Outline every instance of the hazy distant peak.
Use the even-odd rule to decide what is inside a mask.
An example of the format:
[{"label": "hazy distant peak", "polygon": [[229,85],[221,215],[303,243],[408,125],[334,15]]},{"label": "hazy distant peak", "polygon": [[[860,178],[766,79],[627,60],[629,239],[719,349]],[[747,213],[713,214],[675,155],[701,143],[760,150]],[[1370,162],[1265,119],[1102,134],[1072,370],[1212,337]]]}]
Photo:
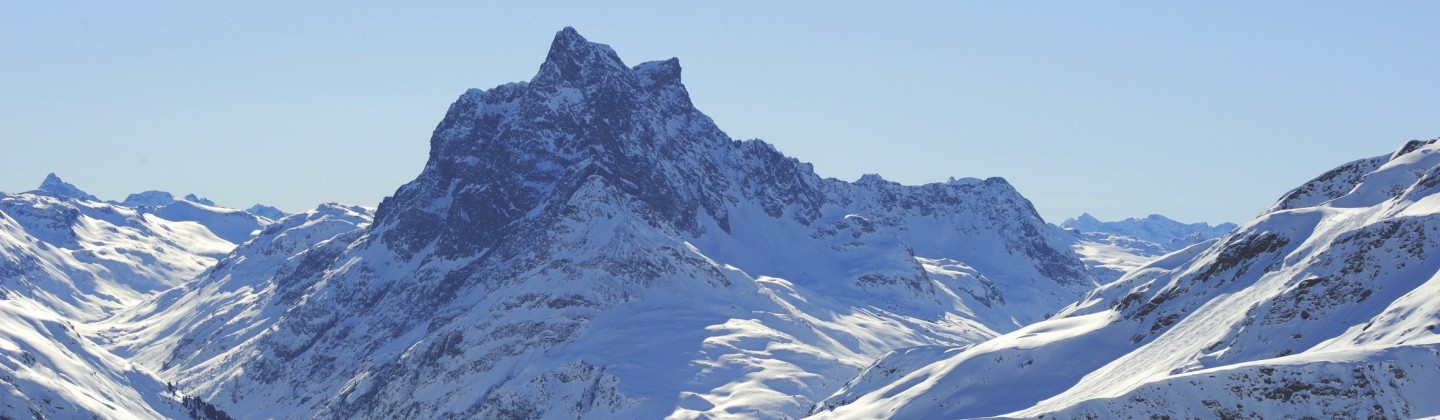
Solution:
[{"label": "hazy distant peak", "polygon": [[1182,223],[1159,214],[1151,214],[1143,218],[1128,218],[1124,220],[1107,222],[1102,221],[1087,213],[1082,213],[1080,216],[1066,220],[1059,225],[1063,228],[1071,229],[1079,232],[1090,240],[1101,242],[1113,242],[1116,236],[1145,242],[1156,246],[1154,250],[1140,254],[1160,254],[1180,249],[1195,243],[1225,235],[1237,227],[1233,222],[1214,225],[1206,223]]},{"label": "hazy distant peak", "polygon": [[85,192],[74,185],[64,181],[53,172],[48,174],[37,190],[43,192],[62,198],[66,198],[79,199],[93,201],[100,201],[98,198]]},{"label": "hazy distant peak", "polygon": [[199,197],[192,193],[184,196],[184,200],[190,201],[195,203],[202,204],[210,206],[216,206],[216,204],[211,200],[204,198]]},{"label": "hazy distant peak", "polygon": [[169,192],[153,190],[130,194],[121,204],[127,207],[135,208],[148,207],[156,207],[165,205],[175,201],[174,196]]},{"label": "hazy distant peak", "polygon": [[258,203],[245,210],[246,212],[274,220],[278,220],[290,214],[275,207]]}]

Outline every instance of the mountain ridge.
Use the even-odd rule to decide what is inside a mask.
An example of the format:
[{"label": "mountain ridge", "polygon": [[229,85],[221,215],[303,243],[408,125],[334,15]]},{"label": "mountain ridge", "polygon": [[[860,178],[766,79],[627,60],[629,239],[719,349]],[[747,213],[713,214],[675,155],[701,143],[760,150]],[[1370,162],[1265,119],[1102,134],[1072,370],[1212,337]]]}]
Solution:
[{"label": "mountain ridge", "polygon": [[1440,225],[1440,147],[1433,141],[1410,141],[1394,153],[1344,164],[1283,195],[1270,210],[1221,238],[1172,253],[1095,290],[1052,318],[965,350],[890,355],[815,409],[817,417],[940,415],[955,417],[1103,417],[1142,412],[1204,417],[1353,416],[1412,417],[1436,415],[1440,408],[1428,395],[1440,370],[1440,338],[1433,329],[1440,310],[1431,298],[1440,294],[1439,267],[1432,258]]}]

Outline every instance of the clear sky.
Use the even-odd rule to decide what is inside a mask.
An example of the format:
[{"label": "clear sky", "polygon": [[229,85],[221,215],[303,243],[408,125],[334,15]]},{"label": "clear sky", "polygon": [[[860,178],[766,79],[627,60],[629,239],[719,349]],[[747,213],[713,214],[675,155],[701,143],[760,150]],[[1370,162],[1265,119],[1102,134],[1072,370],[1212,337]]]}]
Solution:
[{"label": "clear sky", "polygon": [[556,30],[571,25],[592,41],[610,44],[630,64],[679,56],[693,101],[734,138],[762,138],[829,177],[853,180],[868,172],[911,185],[951,178],[1005,176],[1053,223],[1087,211],[1105,220],[1159,213],[1184,221],[1247,221],[1292,187],[1346,161],[1390,152],[1408,139],[1440,137],[1440,2],[779,2],[550,3],[482,5],[477,2],[64,2],[0,1],[0,192],[32,190],[50,171],[102,198],[119,200],[129,193],[152,189],[197,194],[236,208],[263,201],[293,213],[327,201],[372,205],[420,172],[427,154],[429,133],[462,91],[532,78]]}]

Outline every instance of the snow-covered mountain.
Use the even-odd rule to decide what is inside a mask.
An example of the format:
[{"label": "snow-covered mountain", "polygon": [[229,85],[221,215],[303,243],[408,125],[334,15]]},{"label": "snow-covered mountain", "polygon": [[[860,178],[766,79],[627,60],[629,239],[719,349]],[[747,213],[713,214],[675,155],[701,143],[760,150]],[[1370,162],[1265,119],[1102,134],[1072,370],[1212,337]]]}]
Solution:
[{"label": "snow-covered mountain", "polygon": [[1161,256],[1207,240],[1218,238],[1234,230],[1237,226],[1232,223],[1223,223],[1213,226],[1207,223],[1182,223],[1154,213],[1144,218],[1128,218],[1121,221],[1103,222],[1086,213],[1078,217],[1066,220],[1059,226],[1076,234],[1077,238],[1072,247],[1089,265],[1096,276],[1106,283]]},{"label": "snow-covered mountain", "polygon": [[1093,234],[1124,237],[1154,245],[1139,249],[1156,256],[1175,251],[1203,241],[1220,237],[1239,227],[1233,223],[1223,223],[1216,225],[1205,223],[1182,223],[1158,214],[1152,214],[1144,218],[1129,218],[1119,221],[1103,222],[1086,213],[1076,218],[1068,219],[1061,223],[1060,227],[1077,231],[1089,237]]},{"label": "snow-covered mountain", "polygon": [[37,194],[50,196],[63,199],[68,198],[92,201],[100,201],[98,198],[85,192],[74,185],[64,181],[52,172],[43,180],[39,188],[31,192]]},{"label": "snow-covered mountain", "polygon": [[120,205],[132,208],[138,211],[152,214],[167,220],[197,222],[222,238],[235,244],[243,243],[258,231],[274,221],[269,215],[284,214],[276,209],[258,204],[252,207],[252,211],[234,209],[217,206],[213,201],[190,194],[181,199],[176,199],[171,193],[153,190],[129,195]]},{"label": "snow-covered mountain", "polygon": [[177,418],[191,416],[204,419],[207,405],[172,388],[147,371],[91,342],[88,323],[103,319],[200,274],[236,245],[217,236],[199,223],[168,220],[117,204],[103,202],[51,174],[38,191],[16,194],[0,193],[0,396],[0,417],[65,418]]},{"label": "snow-covered mountain", "polygon": [[291,214],[283,211],[275,207],[257,203],[246,209],[245,212],[273,220],[278,220]]},{"label": "snow-covered mountain", "polygon": [[240,417],[461,417],[514,418],[797,417],[887,350],[912,346],[974,344],[1043,318],[1097,285],[1069,247],[1067,233],[1042,221],[1029,203],[1001,178],[906,186],[869,175],[853,183],[819,177],[806,165],[757,140],[733,141],[692,105],[675,59],[628,66],[606,45],[591,43],[568,27],[556,35],[546,60],[533,80],[463,93],[435,130],[422,174],[381,203],[372,219],[362,210],[333,206],[279,220],[196,280],[108,320],[103,331],[109,347]]},{"label": "snow-covered mountain", "polygon": [[203,226],[192,222],[176,222],[104,202],[78,199],[66,199],[28,193],[14,194],[0,193],[0,286],[32,298],[69,319],[81,322],[93,321],[135,304],[152,294],[174,287],[199,274],[232,249],[234,244],[216,236]]},{"label": "snow-covered mountain", "polygon": [[1088,294],[1052,318],[974,346],[917,348],[890,353],[817,407],[816,417],[831,418],[1124,417],[1142,413],[1191,418],[1314,417],[1343,418],[1410,418],[1440,415],[1440,335],[1435,334],[1440,321],[1440,145],[1433,141],[1413,141],[1391,154],[1347,163],[1293,190],[1262,215],[1225,236],[1172,253]]},{"label": "snow-covered mountain", "polygon": [[154,191],[131,196],[125,203],[104,202],[51,173],[37,190],[18,194],[0,193],[0,285],[33,299],[62,316],[81,323],[105,318],[119,309],[129,307],[150,296],[194,278],[250,236],[251,232],[270,223],[267,219],[236,210],[213,207],[185,200],[174,200],[169,194]]}]

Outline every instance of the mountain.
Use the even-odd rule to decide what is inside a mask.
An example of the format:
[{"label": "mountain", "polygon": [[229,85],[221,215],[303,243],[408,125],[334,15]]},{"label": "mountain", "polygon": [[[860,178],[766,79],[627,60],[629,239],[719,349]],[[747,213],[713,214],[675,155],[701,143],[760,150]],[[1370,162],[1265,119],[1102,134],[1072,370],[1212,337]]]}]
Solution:
[{"label": "mountain", "polygon": [[123,201],[120,204],[127,207],[136,208],[156,208],[176,201],[175,197],[169,192],[154,190],[131,194]]},{"label": "mountain", "polygon": [[810,165],[785,156],[763,141],[733,141],[692,105],[675,58],[627,67],[614,51],[567,28],[556,34],[544,64],[530,81],[465,92],[450,108],[432,135],[430,154],[419,176],[385,199],[373,214],[337,205],[287,217],[263,230],[200,277],[103,322],[107,347],[240,417],[460,417],[511,418],[798,417],[880,355],[903,346],[975,344],[1049,315],[1098,285],[1068,245],[1067,233],[1044,222],[1026,199],[1000,177],[906,187],[870,174],[853,183],[818,177]]},{"label": "mountain", "polygon": [[247,241],[256,233],[273,222],[272,220],[240,210],[212,206],[187,200],[177,200],[168,204],[151,209],[147,209],[157,216],[168,220],[179,221],[190,221],[199,223],[218,236],[230,242],[238,244]]},{"label": "mountain", "polygon": [[83,322],[97,320],[198,275],[234,248],[234,244],[218,237],[202,225],[163,219],[121,206],[91,200],[67,199],[29,193],[15,194],[0,193],[0,286],[29,296],[67,319]]},{"label": "mountain", "polygon": [[1073,232],[1078,238],[1072,247],[1090,266],[1093,272],[1106,283],[1156,258],[1201,242],[1220,237],[1234,230],[1237,226],[1231,222],[1211,226],[1207,223],[1184,224],[1154,213],[1142,219],[1130,218],[1121,221],[1103,222],[1086,213],[1078,217],[1066,220],[1059,226]]},{"label": "mountain", "polygon": [[192,193],[193,194],[188,194],[183,198],[187,201],[214,207],[217,206],[216,203],[211,200],[204,198],[199,197]]},{"label": "mountain", "polygon": [[1154,213],[1144,218],[1128,218],[1121,221],[1103,222],[1086,213],[1076,218],[1068,219],[1062,223],[1060,227],[1077,231],[1087,235],[1094,234],[1124,237],[1155,245],[1144,250],[1157,256],[1172,252],[1203,241],[1220,237],[1228,233],[1238,227],[1233,223],[1223,223],[1213,226],[1207,223],[1182,223]]},{"label": "mountain", "polygon": [[[227,241],[237,244],[247,241],[252,235],[273,222],[275,218],[252,211],[245,211],[217,206],[213,201],[189,194],[182,199],[177,199],[169,192],[151,190],[130,195],[122,202],[118,204],[168,220],[197,222]],[[272,207],[257,205],[251,209],[273,215],[278,212],[283,218],[283,213]]]},{"label": "mountain", "polygon": [[1167,255],[1093,291],[1051,318],[974,346],[922,348],[891,352],[818,406],[815,415],[820,418],[1023,417],[1094,418],[1127,417],[1140,413],[1178,417],[1221,418],[1335,417],[1408,418],[1440,415],[1440,400],[1434,399],[1440,376],[1440,250],[1440,145],[1433,141],[1411,141],[1393,153],[1344,164],[1291,191],[1262,215],[1220,238]]},{"label": "mountain", "polygon": [[256,204],[244,210],[247,212],[259,216],[273,220],[278,220],[290,214],[283,211],[275,207],[261,204]]},{"label": "mountain", "polygon": [[147,370],[118,357],[93,342],[89,323],[103,319],[200,274],[235,246],[196,223],[165,220],[122,206],[101,202],[64,183],[72,193],[56,194],[58,182],[47,182],[40,193],[0,194],[0,396],[0,417],[63,418],[178,418],[204,411],[205,403],[171,388]]},{"label": "mountain", "polygon": [[52,172],[43,180],[39,188],[33,192],[48,195],[60,198],[70,198],[93,201],[100,201],[98,198],[85,192],[74,185],[66,182],[59,178],[56,174]]}]

